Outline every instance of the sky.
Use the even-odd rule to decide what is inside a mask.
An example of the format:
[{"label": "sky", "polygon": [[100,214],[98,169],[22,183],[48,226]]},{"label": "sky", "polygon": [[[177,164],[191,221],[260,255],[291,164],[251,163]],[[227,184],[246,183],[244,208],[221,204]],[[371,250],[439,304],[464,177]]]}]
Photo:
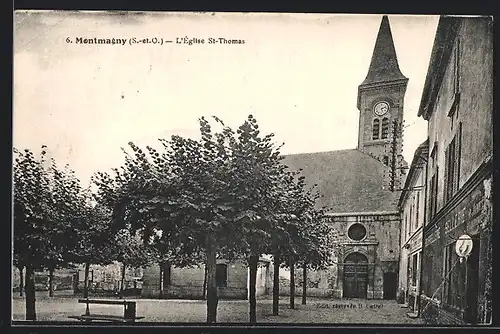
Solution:
[{"label": "sky", "polygon": [[[29,148],[39,153],[41,145],[47,145],[49,155],[61,165],[69,164],[85,186],[96,171],[107,171],[122,164],[124,157],[121,148],[131,141],[141,146],[158,146],[158,139],[178,135],[194,138],[199,136],[198,117],[215,115],[235,129],[251,114],[256,118],[263,134],[274,133],[277,144],[285,143],[280,152],[285,154],[326,151],[357,148],[359,112],[356,107],[358,86],[367,74],[382,15],[364,15],[265,13],[160,13],[48,12],[16,12],[14,20],[14,76],[13,146],[18,149]],[[406,161],[411,162],[415,150],[427,137],[427,123],[417,115],[439,16],[388,15],[401,71],[409,79],[404,108],[405,127],[403,153]],[[76,44],[78,37],[125,39],[162,38],[175,43],[122,45]],[[244,40],[245,44],[207,44],[209,37]],[[175,39],[183,37],[205,39],[205,44],[177,44]]]}]

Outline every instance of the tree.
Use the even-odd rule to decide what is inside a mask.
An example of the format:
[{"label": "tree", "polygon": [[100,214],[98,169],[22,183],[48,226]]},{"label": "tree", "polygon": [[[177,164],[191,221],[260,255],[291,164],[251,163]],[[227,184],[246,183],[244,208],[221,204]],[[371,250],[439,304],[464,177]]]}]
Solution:
[{"label": "tree", "polygon": [[23,152],[13,149],[16,156],[13,170],[14,186],[14,253],[18,264],[24,264],[25,268],[26,316],[26,320],[36,320],[34,274],[34,270],[44,268],[51,255],[51,239],[53,226],[50,224],[53,214],[51,207],[53,198],[50,186],[50,178],[44,167],[46,152],[43,145],[39,159],[35,158],[34,154],[27,148]]},{"label": "tree", "polygon": [[53,297],[53,277],[55,269],[69,267],[71,258],[71,244],[67,242],[68,234],[72,230],[76,220],[80,214],[84,199],[83,191],[77,178],[67,164],[64,169],[60,169],[57,165],[54,159],[51,159],[51,165],[47,170],[51,192],[51,204],[48,208],[51,215],[49,237],[50,242],[44,263],[44,267],[49,271],[49,296]]},{"label": "tree", "polygon": [[[282,183],[283,195],[280,203],[282,222],[273,229],[274,245],[273,249],[278,263],[274,272],[278,272],[280,266],[290,268],[290,308],[295,308],[295,267],[297,263],[302,265],[304,281],[307,274],[307,267],[318,269],[327,267],[331,262],[334,246],[331,236],[332,231],[322,218],[324,214],[324,208],[317,208],[316,203],[320,196],[315,184],[307,190],[305,177],[300,175],[301,170],[293,171],[287,169]],[[274,281],[276,282],[273,291],[273,314],[278,315],[279,285],[279,275],[275,273]],[[303,284],[303,303],[305,303],[306,286]]]},{"label": "tree", "polygon": [[270,134],[262,137],[256,119],[250,114],[247,119],[237,130],[237,138],[230,141],[232,157],[231,162],[231,168],[233,175],[233,180],[230,184],[230,191],[237,200],[233,205],[236,216],[232,219],[233,223],[232,234],[228,242],[238,240],[238,244],[233,247],[239,256],[247,259],[249,270],[249,299],[250,307],[249,319],[251,323],[256,322],[256,277],[259,259],[264,254],[271,252],[272,236],[272,230],[277,221],[278,202],[282,191],[280,187],[283,174],[283,169],[280,163],[281,158],[279,150],[281,146],[276,146],[272,141],[274,134]]},{"label": "tree", "polygon": [[[174,136],[171,141],[161,140],[167,151],[161,155],[152,148],[148,147],[149,160],[144,151],[130,141],[129,145],[134,152],[133,156],[124,151],[126,155],[125,165],[115,171],[115,178],[101,172],[96,180],[102,200],[112,210],[113,226],[142,232],[144,240],[149,240],[155,230],[161,232],[161,236],[153,239],[153,246],[162,251],[169,251],[161,255],[161,261],[167,261],[180,267],[200,264],[204,259],[213,261],[213,279],[215,284],[215,264],[216,248],[213,231],[215,223],[210,212],[214,190],[211,174],[206,168],[204,152],[199,142]],[[217,291],[215,286],[215,300],[213,295],[214,289],[212,288],[212,297],[207,299],[208,321],[215,322],[216,296]]]},{"label": "tree", "polygon": [[72,263],[84,264],[84,287],[83,295],[86,299],[89,294],[89,275],[91,264],[98,264],[103,265],[112,264],[114,248],[113,238],[115,231],[111,223],[110,214],[106,207],[100,204],[91,203],[89,196],[84,206],[81,207],[81,211],[78,217],[74,222],[71,231],[66,235],[67,239],[67,243],[71,248],[70,257]]},{"label": "tree", "polygon": [[235,253],[248,259],[250,278],[250,322],[256,322],[256,309],[255,286],[258,261],[260,256],[267,253],[273,253],[275,265],[273,296],[273,313],[278,314],[279,276],[279,265],[284,254],[290,260],[289,266],[293,269],[293,262],[300,253],[300,246],[306,243],[312,244],[324,241],[302,232],[308,216],[319,214],[319,210],[314,209],[316,197],[305,190],[304,177],[298,177],[298,172],[287,171],[287,167],[281,163],[280,146],[275,146],[272,142],[273,133],[261,138],[257,120],[250,115],[246,121],[238,129],[236,138],[229,141],[232,155],[230,161],[234,181],[230,183],[229,193],[239,200],[232,206],[236,216],[231,218],[233,226],[228,243],[224,243],[228,248],[232,240],[238,240],[237,245],[232,246]]},{"label": "tree", "polygon": [[[187,140],[177,136],[173,136],[168,153],[168,160],[172,169],[172,173],[177,181],[177,187],[178,195],[174,202],[176,209],[176,216],[175,220],[181,239],[187,239],[187,245],[204,245],[200,248],[194,247],[183,254],[203,254],[205,258],[205,264],[207,272],[207,322],[211,323],[216,322],[218,299],[216,280],[216,259],[227,231],[231,226],[226,215],[235,199],[227,192],[231,179],[228,159],[229,155],[225,145],[224,136],[216,136],[218,141],[214,141],[211,127],[208,121],[203,117],[199,120],[201,136],[201,141]],[[231,257],[226,251],[225,255]]]}]

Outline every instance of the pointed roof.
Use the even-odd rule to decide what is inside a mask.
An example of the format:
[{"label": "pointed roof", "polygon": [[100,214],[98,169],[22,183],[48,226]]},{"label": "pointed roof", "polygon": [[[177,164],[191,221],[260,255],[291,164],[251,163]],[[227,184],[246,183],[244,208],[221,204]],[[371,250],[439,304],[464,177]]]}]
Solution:
[{"label": "pointed roof", "polygon": [[375,45],[368,73],[361,85],[365,85],[378,82],[401,80],[402,79],[407,79],[400,71],[389,22],[387,15],[384,15],[382,19]]}]

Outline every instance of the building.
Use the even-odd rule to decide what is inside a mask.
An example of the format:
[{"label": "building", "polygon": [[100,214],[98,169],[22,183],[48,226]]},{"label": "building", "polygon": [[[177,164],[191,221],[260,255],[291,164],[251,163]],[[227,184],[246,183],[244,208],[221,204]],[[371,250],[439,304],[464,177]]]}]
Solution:
[{"label": "building", "polygon": [[[492,138],[493,94],[493,18],[470,17],[466,18],[443,16],[439,21],[418,115],[428,121],[428,134],[429,144],[426,213],[426,221],[423,233],[421,313],[427,322],[438,324],[491,324],[492,249],[492,162],[493,142]],[[469,236],[472,240],[471,252],[467,258],[460,259],[456,251],[456,244],[467,238],[462,235]]]},{"label": "building", "polygon": [[[203,299],[206,295],[205,266],[202,264],[199,266],[183,268],[179,268],[172,266],[168,266],[160,270],[159,265],[155,265],[145,268],[144,272],[141,296],[151,298],[190,299]],[[246,299],[249,293],[248,268],[246,263],[238,261],[230,262],[223,260],[217,260],[216,271],[216,279],[219,297],[227,299]],[[256,290],[256,296],[267,295],[272,288],[272,269],[271,261],[265,257],[261,257],[257,271]]]},{"label": "building", "polygon": [[[387,172],[394,158],[388,150],[393,142],[396,146],[395,155],[398,165],[402,162],[401,151],[402,135],[392,136],[392,125],[394,121],[402,124],[404,99],[408,80],[400,71],[389,22],[388,17],[384,16],[380,26],[367,76],[358,88],[357,108],[360,110],[358,144],[356,149],[289,155],[282,161],[292,169],[302,169],[302,173],[310,185],[317,184],[322,197],[317,203],[319,207],[328,207],[328,213],[326,218],[339,235],[340,250],[336,264],[329,269],[312,275],[318,280],[317,287],[308,289],[308,295],[346,298],[395,299],[398,285],[400,216],[398,209],[398,193],[387,190]],[[398,173],[396,181],[404,179],[404,175]]]},{"label": "building", "polygon": [[398,206],[401,213],[400,265],[399,268],[399,293],[398,300],[403,303],[408,305],[410,312],[416,312],[418,308],[419,295],[420,287],[422,247],[422,232],[424,223],[425,211],[425,191],[428,148],[428,140],[425,140],[416,150],[400,197]]}]

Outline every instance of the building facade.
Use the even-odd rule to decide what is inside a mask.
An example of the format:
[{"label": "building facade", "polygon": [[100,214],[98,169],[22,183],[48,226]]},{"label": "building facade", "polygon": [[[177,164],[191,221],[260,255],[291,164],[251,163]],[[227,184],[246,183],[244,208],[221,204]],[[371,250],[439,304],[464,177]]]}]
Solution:
[{"label": "building facade", "polygon": [[[418,115],[428,121],[428,135],[429,143],[426,214],[426,222],[423,233],[423,246],[421,294],[421,312],[428,323],[447,324],[483,324],[491,322],[491,291],[492,279],[491,275],[492,181],[492,165],[493,143],[492,139],[493,91],[493,26],[491,18],[440,17],[420,107]],[[468,257],[460,259],[456,251],[457,242],[461,245],[465,235],[472,239],[472,248]]]},{"label": "building facade", "polygon": [[425,191],[427,164],[428,148],[428,139],[416,149],[400,198],[398,207],[401,214],[401,224],[399,282],[399,293],[398,300],[408,306],[410,312],[414,312],[418,311],[421,273],[422,243],[422,234],[425,217]]},{"label": "building facade", "polygon": [[399,230],[398,230],[400,219],[398,212],[377,212],[352,213],[343,215],[336,214],[331,216],[332,227],[338,231],[340,247],[337,280],[335,288],[335,296],[342,298],[391,299],[396,299],[397,286]]}]

